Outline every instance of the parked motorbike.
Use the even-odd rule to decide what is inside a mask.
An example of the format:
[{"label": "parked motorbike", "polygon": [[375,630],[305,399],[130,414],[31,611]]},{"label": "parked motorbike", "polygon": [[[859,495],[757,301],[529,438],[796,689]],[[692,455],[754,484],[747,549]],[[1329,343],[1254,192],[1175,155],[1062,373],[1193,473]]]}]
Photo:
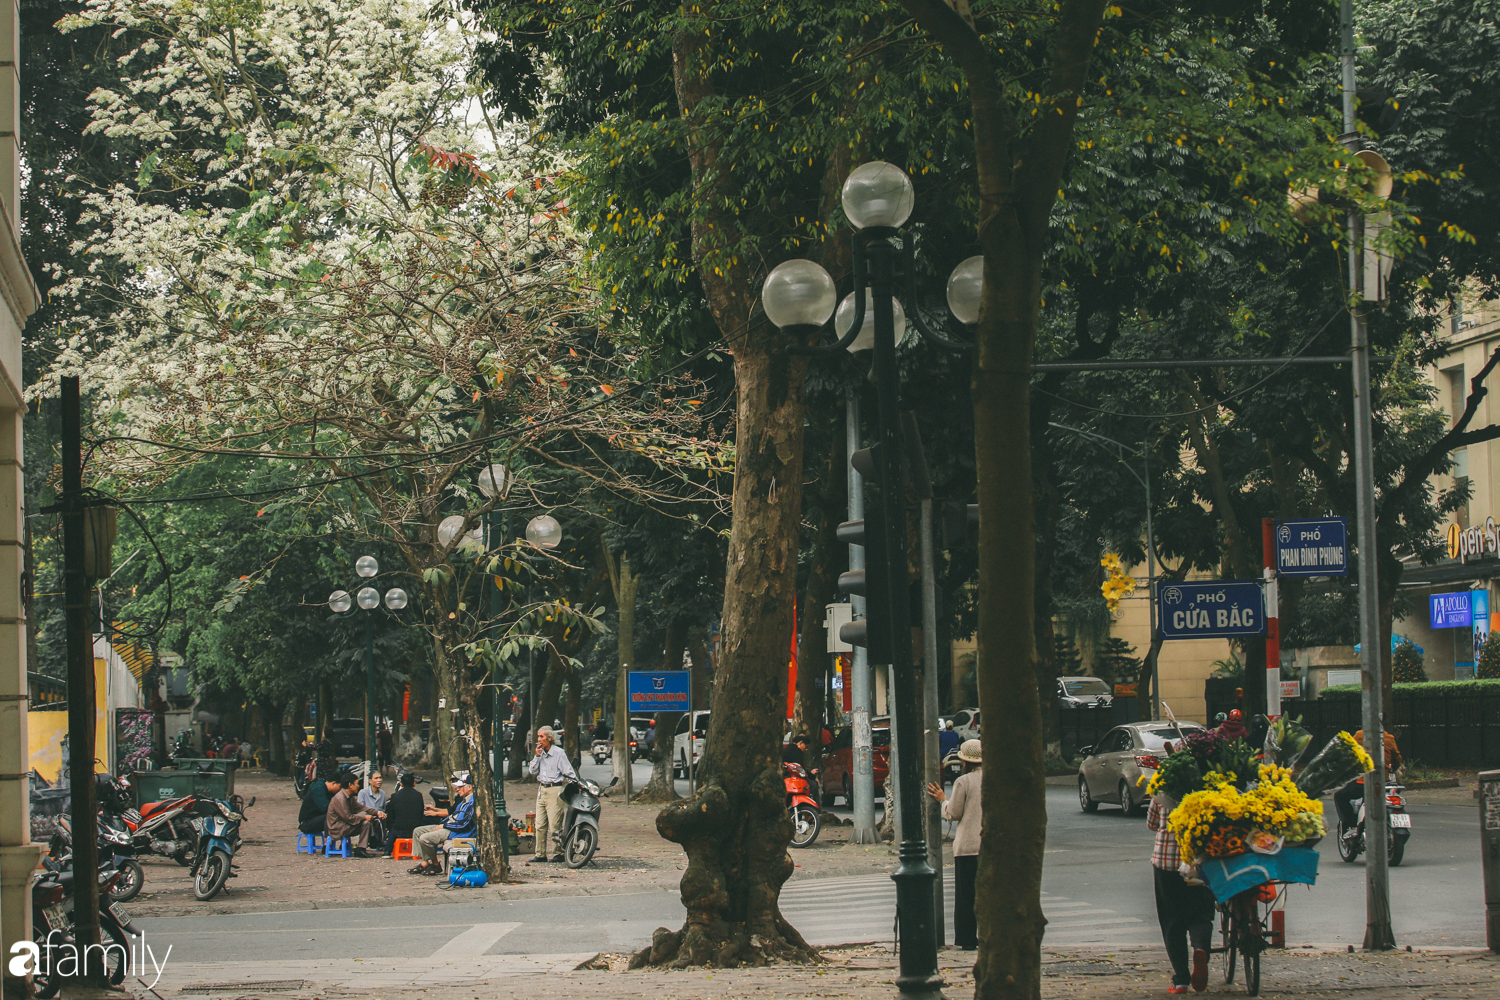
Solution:
[{"label": "parked motorbike", "polygon": [[315,773],[315,749],[304,745],[299,751],[293,768],[294,790],[299,799],[304,797]]},{"label": "parked motorbike", "polygon": [[800,848],[809,846],[815,841],[820,831],[821,817],[817,802],[812,795],[811,781],[806,771],[801,765],[791,762],[783,762],[783,773],[787,804],[794,826],[791,846]]},{"label": "parked motorbike", "polygon": [[[110,898],[117,902],[124,902],[134,898],[141,891],[145,876],[143,868],[133,856],[135,849],[132,838],[115,817],[101,813],[98,822],[98,856],[101,869],[106,866],[120,874],[111,885]],[[49,856],[58,864],[70,864],[72,853],[71,823],[65,816],[58,821],[58,829],[49,842]]]},{"label": "parked motorbike", "polygon": [[591,748],[591,753],[596,764],[601,765],[607,761],[612,759],[613,749],[613,742],[606,740],[593,740]]},{"label": "parked motorbike", "polygon": [[[1404,851],[1412,829],[1412,818],[1406,811],[1404,798],[1399,794],[1405,786],[1388,782],[1386,786],[1387,816],[1389,828],[1387,842],[1388,865],[1399,866],[1404,856]],[[1343,862],[1352,862],[1367,849],[1365,821],[1365,803],[1363,797],[1354,801],[1356,822],[1352,831],[1340,821],[1338,831],[1338,850]]]},{"label": "parked motorbike", "polygon": [[199,835],[195,858],[189,874],[194,878],[194,892],[197,899],[204,901],[210,900],[222,890],[227,880],[234,877],[232,859],[243,843],[238,830],[245,817],[245,811],[256,802],[253,795],[247,804],[236,795],[229,800],[198,798],[194,804],[192,825]]},{"label": "parked motorbike", "polygon": [[[597,849],[599,837],[599,819],[601,811],[600,787],[590,780],[580,778],[567,782],[559,797],[566,807],[560,848],[568,868],[579,869],[590,861]],[[546,845],[537,845],[540,854]]]},{"label": "parked motorbike", "polygon": [[[46,1000],[56,994],[63,982],[52,954],[60,945],[77,943],[74,925],[74,904],[77,885],[70,858],[62,860],[44,858],[41,869],[33,876],[32,892],[34,939],[41,954],[40,968],[34,978],[34,994]],[[121,876],[117,870],[105,866],[96,873],[96,891],[100,894],[99,909],[102,954],[110,985],[119,985],[127,971],[132,938],[140,938],[141,932],[133,923],[122,905],[110,898],[110,893]]]}]

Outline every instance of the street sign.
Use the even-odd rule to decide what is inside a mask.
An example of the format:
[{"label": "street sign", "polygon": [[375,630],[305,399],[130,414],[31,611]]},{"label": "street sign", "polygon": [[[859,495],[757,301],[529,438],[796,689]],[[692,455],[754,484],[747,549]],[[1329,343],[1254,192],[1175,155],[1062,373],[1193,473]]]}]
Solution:
[{"label": "street sign", "polygon": [[630,712],[684,712],[690,709],[691,684],[689,671],[664,671],[650,672],[630,671],[628,675],[627,686]]},{"label": "street sign", "polygon": [[1279,680],[1280,690],[1280,695],[1283,700],[1292,700],[1301,698],[1301,680]]},{"label": "street sign", "polygon": [[1429,596],[1430,612],[1430,628],[1435,629],[1466,627],[1472,627],[1471,591],[1461,591],[1444,594],[1434,594]]},{"label": "street sign", "polygon": [[1285,576],[1323,576],[1346,575],[1348,571],[1348,543],[1347,522],[1344,517],[1279,521],[1276,530],[1277,572]]},{"label": "street sign", "polygon": [[1264,634],[1266,626],[1261,581],[1245,580],[1241,581],[1158,582],[1158,616],[1162,638],[1166,640],[1227,637]]}]

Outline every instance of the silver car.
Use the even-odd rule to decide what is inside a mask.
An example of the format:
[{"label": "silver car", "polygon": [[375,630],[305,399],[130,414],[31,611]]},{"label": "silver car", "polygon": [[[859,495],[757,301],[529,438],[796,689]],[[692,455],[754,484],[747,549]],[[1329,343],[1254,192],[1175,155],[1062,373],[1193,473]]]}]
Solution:
[{"label": "silver car", "polygon": [[1101,802],[1119,804],[1126,815],[1137,814],[1146,798],[1145,787],[1158,766],[1158,761],[1167,755],[1166,743],[1180,740],[1179,732],[1200,731],[1205,728],[1195,723],[1181,721],[1175,729],[1171,723],[1157,721],[1131,723],[1111,729],[1096,745],[1081,749],[1082,761],[1079,768],[1078,789],[1080,806],[1086,812],[1094,812]]}]

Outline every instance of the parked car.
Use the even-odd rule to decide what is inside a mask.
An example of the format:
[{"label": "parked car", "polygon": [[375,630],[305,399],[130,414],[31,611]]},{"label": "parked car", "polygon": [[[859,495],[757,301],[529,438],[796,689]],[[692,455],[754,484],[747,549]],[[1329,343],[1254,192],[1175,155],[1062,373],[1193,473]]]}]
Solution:
[{"label": "parked car", "polygon": [[[1178,729],[1169,723],[1158,721],[1130,723],[1110,729],[1096,745],[1082,748],[1078,779],[1078,792],[1081,809],[1093,813],[1101,802],[1119,804],[1126,815],[1137,814],[1146,797],[1143,776],[1152,776],[1166,754],[1165,743],[1180,739]],[[1183,733],[1205,728],[1195,723],[1183,722],[1178,724]]]},{"label": "parked car", "polygon": [[362,757],[365,749],[365,736],[364,719],[335,719],[330,722],[327,737],[333,741],[335,756],[349,756]]},{"label": "parked car", "polygon": [[938,721],[943,722],[952,721],[954,731],[959,734],[961,742],[981,738],[981,714],[979,708],[961,708],[948,717]]},{"label": "parked car", "polygon": [[[683,713],[679,720],[673,740],[673,777],[686,777],[688,773],[688,736],[689,714]],[[705,710],[691,712],[692,726],[692,762],[695,769],[702,755],[709,723],[710,712]]]},{"label": "parked car", "polygon": [[1058,677],[1057,682],[1057,708],[1107,708],[1115,703],[1115,691],[1101,677]]},{"label": "parked car", "polygon": [[[823,762],[822,787],[825,805],[834,794],[842,795],[848,805],[852,806],[852,777],[854,772],[852,727],[842,727],[834,733],[831,743],[826,747]],[[888,717],[877,717],[871,721],[872,763],[877,798],[881,793],[881,789],[888,773],[890,752],[890,721]]]}]

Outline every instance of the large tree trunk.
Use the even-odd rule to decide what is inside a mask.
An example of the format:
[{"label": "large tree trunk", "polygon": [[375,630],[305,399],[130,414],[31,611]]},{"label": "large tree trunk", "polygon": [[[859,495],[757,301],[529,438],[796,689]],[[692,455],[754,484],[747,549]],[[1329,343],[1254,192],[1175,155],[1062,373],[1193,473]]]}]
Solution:
[{"label": "large tree trunk", "polygon": [[537,705],[537,715],[534,721],[534,729],[539,730],[543,727],[553,727],[558,720],[558,706],[567,674],[567,665],[556,648],[557,638],[548,647],[548,665]]},{"label": "large tree trunk", "polygon": [[[674,733],[684,713],[660,713],[657,717],[656,735],[651,758],[653,768],[651,778],[638,794],[638,801],[650,803],[676,802],[680,797],[676,790],[673,775]],[[686,636],[686,631],[680,623],[669,623],[666,630],[664,649],[664,669],[681,669]],[[701,707],[694,701],[695,709]]]},{"label": "large tree trunk", "polygon": [[465,766],[467,756],[455,730],[456,709],[461,709],[460,698],[450,666],[450,658],[440,637],[434,637],[434,672],[437,700],[433,710],[430,734],[432,757],[435,766],[446,778],[447,773]]},{"label": "large tree trunk", "polygon": [[[695,796],[664,808],[656,823],[662,836],[683,846],[689,862],[681,883],[681,897],[689,918],[681,932],[658,931],[651,948],[637,956],[637,962],[671,962],[677,966],[811,959],[813,952],[781,914],[777,901],[780,888],[794,868],[787,851],[791,829],[785,806],[780,760],[786,690],[785,662],[796,576],[798,515],[800,510],[803,392],[807,362],[783,353],[792,337],[760,322],[735,350],[738,449],[720,657],[713,690],[713,710]],[[686,58],[703,58],[693,44],[678,40],[689,47]]]},{"label": "large tree trunk", "polygon": [[501,840],[502,833],[497,814],[494,778],[487,746],[483,738],[483,717],[487,714],[484,702],[493,703],[493,689],[479,684],[468,658],[460,652],[452,652],[445,657],[453,672],[452,683],[459,692],[458,734],[455,742],[466,758],[475,798],[475,818],[480,864],[490,881],[501,885],[510,879]]},{"label": "large tree trunk", "polygon": [[902,0],[915,19],[961,67],[969,87],[980,200],[978,234],[984,257],[984,279],[971,390],[974,407],[977,493],[979,503],[978,692],[987,732],[1005,734],[1004,766],[983,768],[983,800],[992,805],[983,812],[976,895],[979,946],[974,969],[976,1000],[1036,1000],[1040,996],[1042,939],[1046,923],[1040,900],[1046,822],[1044,765],[1036,672],[1034,499],[1030,441],[1030,379],[1040,299],[1041,258],[1048,244],[1048,219],[1064,164],[1074,144],[1073,127],[1105,4],[1104,0],[1063,0],[1042,47],[1048,55],[1048,79],[1038,88],[1045,104],[1024,138],[973,22],[941,0]]},{"label": "large tree trunk", "polygon": [[566,669],[566,692],[564,714],[563,747],[569,759],[576,768],[581,762],[579,725],[581,692],[579,670],[569,664]]}]

